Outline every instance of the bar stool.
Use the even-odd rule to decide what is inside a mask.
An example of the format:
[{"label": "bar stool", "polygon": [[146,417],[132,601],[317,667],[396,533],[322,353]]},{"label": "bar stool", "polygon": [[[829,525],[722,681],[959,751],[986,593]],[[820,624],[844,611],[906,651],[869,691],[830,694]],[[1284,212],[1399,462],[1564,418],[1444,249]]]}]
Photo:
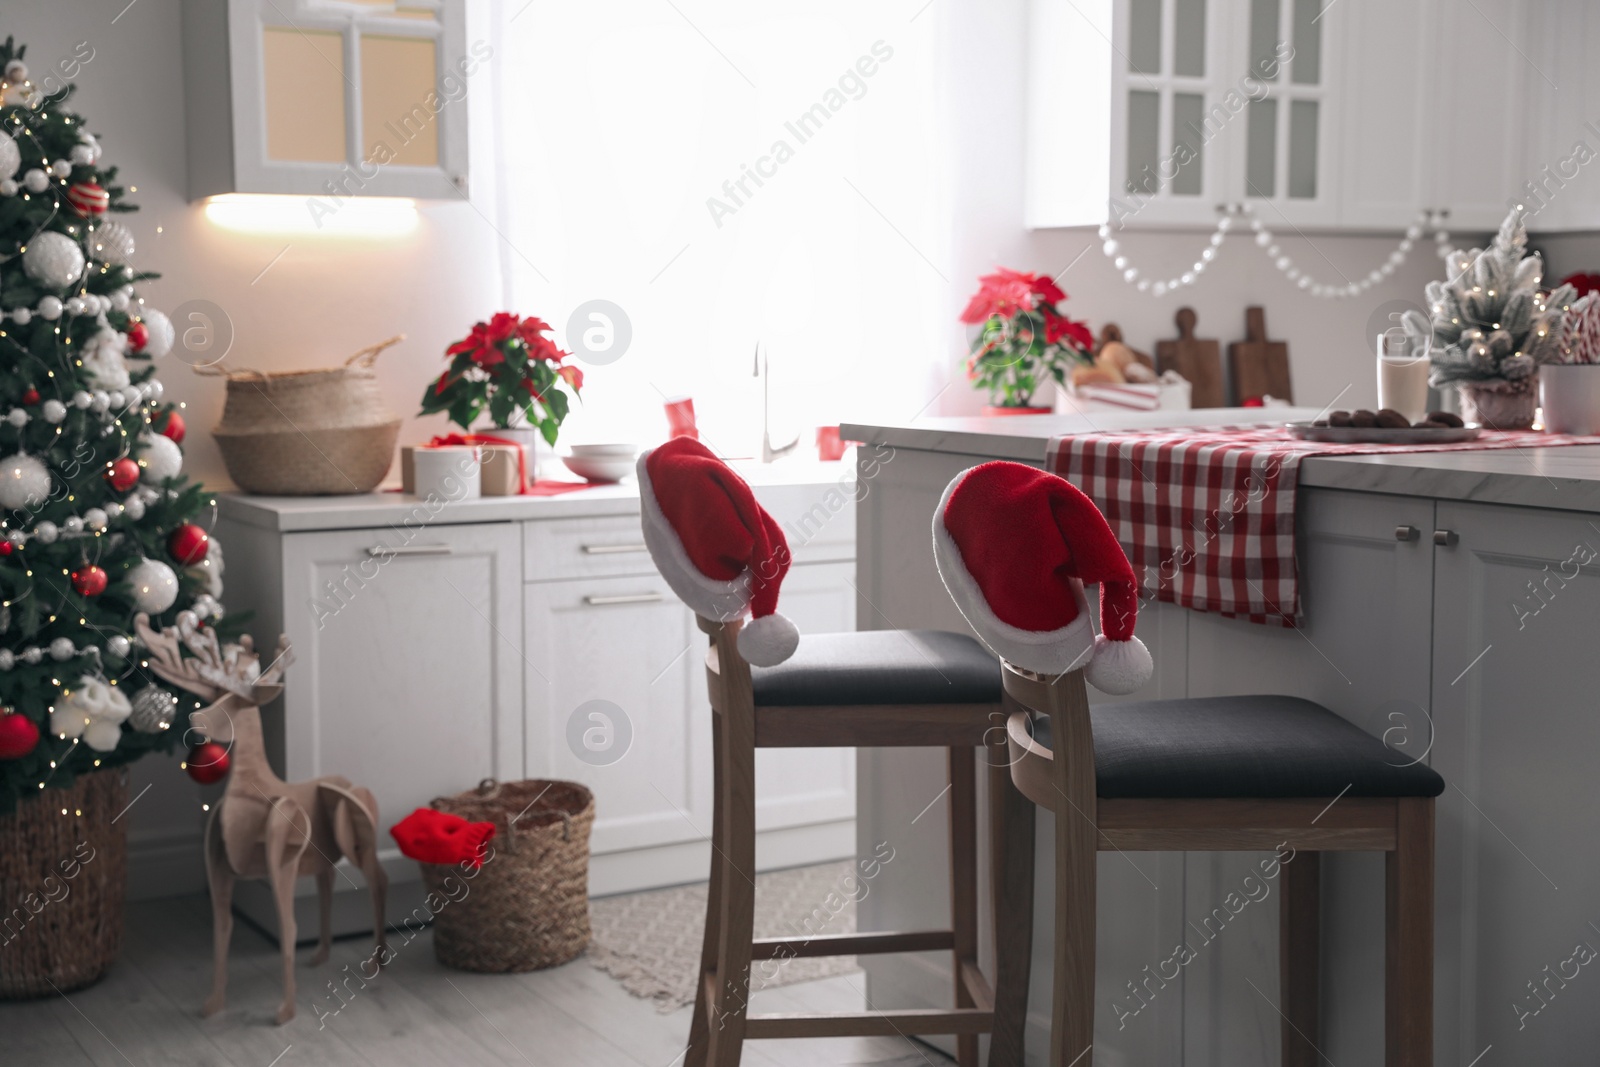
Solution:
[{"label": "bar stool", "polygon": [[[1283,1067],[1310,1067],[1318,1062],[1319,854],[1324,851],[1384,851],[1387,857],[1386,1060],[1389,1067],[1432,1067],[1434,801],[1445,785],[1438,775],[1310,701],[1280,695],[1189,699],[1089,707],[1085,681],[1115,695],[1134,692],[1151,678],[1154,664],[1134,632],[1139,590],[1126,556],[1093,502],[1060,477],[1018,464],[996,462],[963,471],[948,487],[934,519],[934,548],[942,580],[970,624],[1001,657],[1013,782],[1028,799],[1055,814],[1055,934],[1050,1065],[1092,1067],[1094,1039],[1097,856],[1100,851],[1279,851],[1281,1040]],[[1030,877],[1011,885],[1010,922],[1031,923],[1032,910],[1023,900]],[[1083,585],[1100,585],[1102,633],[1096,633]]]},{"label": "bar stool", "polygon": [[[1032,871],[1034,806],[1014,790],[1007,765],[998,663],[967,635],[930,631],[879,631],[804,636],[792,658],[777,666],[752,670],[738,649],[739,621],[720,623],[701,617],[700,626],[711,637],[706,666],[713,721],[715,780],[711,875],[699,983],[685,1066],[731,1067],[739,1063],[744,1041],[753,1039],[858,1036],[957,1035],[959,1064],[974,1067],[978,1061],[977,1034],[991,1033],[990,1065],[1021,1065],[1030,945],[1009,916],[996,932],[997,964],[993,986],[978,967],[975,749],[987,749],[993,855],[990,872],[997,912],[1017,898],[1018,870]],[[753,939],[755,836],[755,749],[765,747],[835,747],[928,746],[948,749],[951,927],[943,930],[825,935],[803,938]],[[751,961],[932,950],[952,952],[954,1008],[804,1015],[747,1013]]]},{"label": "bar stool", "polygon": [[[1050,678],[1006,663],[1003,668],[1013,780],[1025,797],[1056,814],[1056,915],[1051,1067],[1091,1067],[1094,1030],[1096,862],[1099,851],[1293,851],[1281,867],[1279,976],[1283,1067],[1312,1067],[1319,1063],[1319,853],[1341,851],[1386,852],[1386,1064],[1390,1067],[1431,1067],[1433,1062],[1434,800],[1445,786],[1441,777],[1311,701],[1282,696],[1185,699],[1089,707],[1081,670]],[[1015,904],[1014,920],[1031,922],[1031,909]]]}]

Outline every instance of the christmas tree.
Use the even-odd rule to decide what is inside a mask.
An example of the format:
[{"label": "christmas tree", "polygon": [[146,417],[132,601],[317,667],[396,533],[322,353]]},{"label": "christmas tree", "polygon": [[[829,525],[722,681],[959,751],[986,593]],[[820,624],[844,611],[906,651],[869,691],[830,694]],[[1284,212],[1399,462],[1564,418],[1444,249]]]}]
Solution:
[{"label": "christmas tree", "polygon": [[73,86],[46,95],[30,81],[21,49],[8,38],[0,50],[0,811],[11,811],[19,799],[71,785],[76,775],[129,762],[153,750],[170,751],[185,733],[177,698],[154,684],[131,640],[133,615],[146,610],[159,624],[220,618],[221,551],[195,521],[213,502],[181,475],[184,420],[164,396],[151,364],[173,346],[172,323],[137,296],[136,283],[156,276],[133,270],[133,234],[112,215],[133,210],[83,119],[65,108]]}]

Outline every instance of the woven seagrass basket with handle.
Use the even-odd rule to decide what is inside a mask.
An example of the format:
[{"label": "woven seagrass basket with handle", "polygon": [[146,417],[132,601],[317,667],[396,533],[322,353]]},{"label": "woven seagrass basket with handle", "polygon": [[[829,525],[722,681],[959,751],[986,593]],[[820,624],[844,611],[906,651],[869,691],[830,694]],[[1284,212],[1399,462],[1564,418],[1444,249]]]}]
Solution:
[{"label": "woven seagrass basket with handle", "polygon": [[246,492],[274,495],[334,495],[369,493],[381,482],[391,466],[402,420],[386,406],[373,367],[378,354],[405,338],[399,335],[358,351],[339,366],[321,369],[266,373],[247,368],[195,367],[197,374],[226,377],[226,404],[214,434],[232,480]]},{"label": "woven seagrass basket with handle", "polygon": [[474,821],[492,821],[497,829],[482,867],[475,872],[457,866],[420,864],[432,900],[440,905],[434,911],[433,941],[437,959],[447,967],[476,972],[522,972],[552,967],[571,960],[583,951],[591,939],[588,894],[589,840],[595,812],[593,793],[579,783],[538,779],[502,783],[486,778],[475,790],[433,800],[431,807]]}]

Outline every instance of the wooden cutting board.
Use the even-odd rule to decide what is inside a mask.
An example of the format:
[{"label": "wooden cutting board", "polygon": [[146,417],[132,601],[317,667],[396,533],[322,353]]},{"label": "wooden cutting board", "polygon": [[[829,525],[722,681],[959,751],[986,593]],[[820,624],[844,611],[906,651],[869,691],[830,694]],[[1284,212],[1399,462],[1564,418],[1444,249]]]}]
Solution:
[{"label": "wooden cutting board", "polygon": [[1219,343],[1214,339],[1197,339],[1194,334],[1197,317],[1192,308],[1182,307],[1174,315],[1179,335],[1176,340],[1160,340],[1156,345],[1157,369],[1162,373],[1172,369],[1191,383],[1191,406],[1195,408],[1224,407],[1225,401]]},{"label": "wooden cutting board", "polygon": [[1234,402],[1238,405],[1248,398],[1270,396],[1274,398],[1293,402],[1288,351],[1286,342],[1268,340],[1264,319],[1264,310],[1260,307],[1247,307],[1246,312],[1246,339],[1228,345]]}]

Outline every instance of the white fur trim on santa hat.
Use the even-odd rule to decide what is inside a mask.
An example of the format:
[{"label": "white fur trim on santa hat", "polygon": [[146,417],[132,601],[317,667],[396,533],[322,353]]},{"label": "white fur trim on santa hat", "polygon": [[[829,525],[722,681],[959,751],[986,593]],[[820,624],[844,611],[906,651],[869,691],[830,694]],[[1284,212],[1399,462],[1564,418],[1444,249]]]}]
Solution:
[{"label": "white fur trim on santa hat", "polygon": [[653,490],[646,464],[650,453],[646,452],[638,458],[636,466],[641,498],[641,526],[647,547],[658,570],[677,596],[698,615],[715,622],[730,622],[748,613],[750,598],[748,570],[732,580],[724,581],[710,578],[698,570],[690,559],[681,541],[662,511]]},{"label": "white fur trim on santa hat", "polygon": [[1066,626],[1052,631],[1029,631],[1006,623],[992,611],[944,524],[944,514],[953,493],[969,471],[951,482],[945,491],[934,516],[933,535],[936,562],[942,579],[958,608],[982,640],[1000,657],[1013,665],[1039,674],[1058,675],[1083,667],[1094,656],[1096,636],[1082,584],[1073,579],[1072,586],[1079,610],[1076,618]]},{"label": "white fur trim on santa hat", "polygon": [[749,664],[760,667],[776,666],[790,658],[797,649],[800,638],[798,628],[786,617],[776,612],[770,615],[752,619],[741,628],[737,640],[737,646],[740,653]]},{"label": "white fur trim on santa hat", "polygon": [[1085,670],[1085,681],[1103,692],[1113,695],[1131,694],[1144,686],[1153,677],[1153,662],[1150,652],[1139,638],[1131,637],[1126,641],[1112,641],[1102,634],[1096,636],[1094,657]]}]

